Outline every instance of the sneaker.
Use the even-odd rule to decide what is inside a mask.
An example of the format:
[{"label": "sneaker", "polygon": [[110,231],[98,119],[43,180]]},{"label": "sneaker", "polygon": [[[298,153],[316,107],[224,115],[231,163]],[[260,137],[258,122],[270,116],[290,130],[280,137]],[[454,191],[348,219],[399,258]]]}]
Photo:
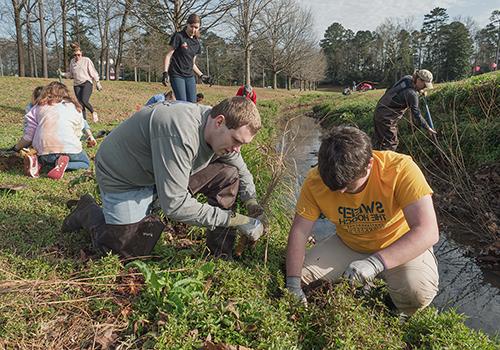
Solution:
[{"label": "sneaker", "polygon": [[24,171],[25,175],[29,177],[36,178],[38,178],[40,173],[41,165],[38,161],[38,155],[28,154],[23,157]]},{"label": "sneaker", "polygon": [[99,118],[96,112],[93,112],[92,116],[94,124],[95,122],[96,124],[99,120]]},{"label": "sneaker", "polygon": [[62,155],[57,159],[55,167],[49,171],[47,175],[48,177],[53,179],[58,180],[62,178],[67,167],[69,162],[69,157],[66,155]]}]

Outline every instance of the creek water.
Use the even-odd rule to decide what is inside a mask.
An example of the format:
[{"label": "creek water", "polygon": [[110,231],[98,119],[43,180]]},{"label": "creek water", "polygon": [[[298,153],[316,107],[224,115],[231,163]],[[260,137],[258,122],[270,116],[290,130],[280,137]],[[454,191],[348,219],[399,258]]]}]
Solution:
[{"label": "creek water", "polygon": [[[453,308],[467,316],[466,325],[472,328],[482,330],[491,335],[500,335],[500,290],[485,281],[481,270],[471,257],[467,257],[464,249],[447,237],[446,233],[441,232],[441,237],[439,241],[434,247],[434,251],[437,258],[440,279],[439,292],[432,304],[439,310]],[[298,196],[302,183],[309,169],[317,163],[317,153],[319,149],[322,130],[312,117],[300,116],[292,119],[288,122],[282,141],[279,145],[280,149],[286,150],[286,156],[289,167],[293,170],[293,177],[296,182],[296,196]],[[319,219],[312,230],[316,241],[320,241],[335,233],[335,226],[326,219]]]}]

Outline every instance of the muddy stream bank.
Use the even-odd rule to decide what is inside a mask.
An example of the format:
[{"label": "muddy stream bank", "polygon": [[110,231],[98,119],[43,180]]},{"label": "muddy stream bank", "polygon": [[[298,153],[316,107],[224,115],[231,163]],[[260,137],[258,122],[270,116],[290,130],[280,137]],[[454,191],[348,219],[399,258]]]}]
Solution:
[{"label": "muddy stream bank", "polygon": [[[491,335],[500,334],[500,290],[486,281],[482,271],[474,259],[466,255],[467,250],[449,238],[449,233],[441,231],[439,242],[433,247],[437,258],[440,278],[439,292],[432,304],[439,310],[445,310],[449,308],[453,308],[467,316],[466,325],[475,329],[480,329]],[[296,183],[296,196],[298,196],[301,185],[309,169],[317,163],[316,153],[319,149],[322,130],[315,120],[306,116],[298,116],[289,121],[283,142],[288,151],[286,156],[289,168],[295,171],[294,179]],[[321,219],[316,222],[313,231],[316,241],[324,239],[335,232],[335,226],[327,220]]]}]

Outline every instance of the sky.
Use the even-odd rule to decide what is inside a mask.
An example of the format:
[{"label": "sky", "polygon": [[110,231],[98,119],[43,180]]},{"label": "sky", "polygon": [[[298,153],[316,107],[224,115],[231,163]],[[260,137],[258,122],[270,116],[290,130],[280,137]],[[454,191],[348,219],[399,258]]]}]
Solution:
[{"label": "sky", "polygon": [[403,19],[413,17],[413,23],[417,30],[421,28],[424,15],[429,13],[434,7],[441,7],[446,8],[451,20],[457,16],[466,17],[471,16],[481,29],[487,24],[492,11],[500,8],[500,0],[298,0],[304,8],[310,8],[315,22],[314,27],[318,40],[322,38],[327,28],[335,22],[341,23],[345,28],[349,28],[355,32],[359,30],[373,30],[388,17]]}]

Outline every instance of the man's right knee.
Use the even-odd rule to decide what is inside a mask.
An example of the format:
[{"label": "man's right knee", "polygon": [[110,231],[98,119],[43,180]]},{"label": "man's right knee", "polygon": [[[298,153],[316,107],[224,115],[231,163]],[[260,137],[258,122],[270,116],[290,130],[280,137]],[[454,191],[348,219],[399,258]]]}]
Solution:
[{"label": "man's right knee", "polygon": [[120,225],[106,224],[99,226],[91,232],[93,247],[101,253],[105,253],[111,251],[125,258],[150,255],[160,236],[165,226],[163,222],[157,217],[153,215],[149,215],[137,223]]}]

